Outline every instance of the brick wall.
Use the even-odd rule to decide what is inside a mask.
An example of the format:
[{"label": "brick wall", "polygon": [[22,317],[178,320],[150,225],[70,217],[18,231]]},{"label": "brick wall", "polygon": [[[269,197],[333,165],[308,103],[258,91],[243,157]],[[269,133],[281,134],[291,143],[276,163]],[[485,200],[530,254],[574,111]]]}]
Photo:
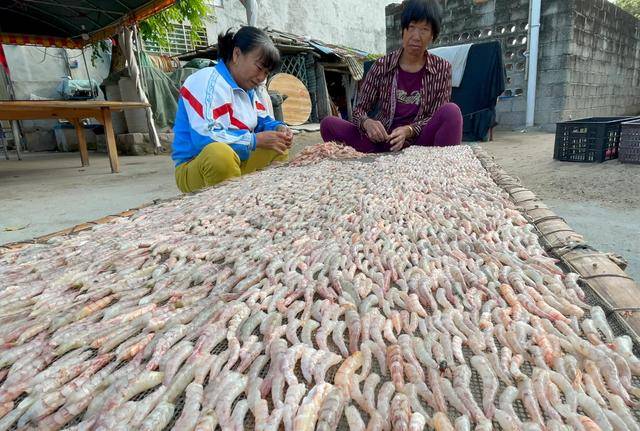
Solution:
[{"label": "brick wall", "polygon": [[[555,123],[567,119],[598,115],[615,115],[640,113],[640,42],[638,21],[606,0],[542,0],[535,124],[549,130],[555,130]],[[447,0],[442,31],[439,40],[434,46],[444,46],[498,39],[502,44],[507,77],[506,89],[497,106],[498,123],[505,128],[524,127],[526,108],[526,77],[527,69],[529,0],[488,0],[480,5],[471,0]],[[387,51],[400,47],[400,4],[386,6]]]}]

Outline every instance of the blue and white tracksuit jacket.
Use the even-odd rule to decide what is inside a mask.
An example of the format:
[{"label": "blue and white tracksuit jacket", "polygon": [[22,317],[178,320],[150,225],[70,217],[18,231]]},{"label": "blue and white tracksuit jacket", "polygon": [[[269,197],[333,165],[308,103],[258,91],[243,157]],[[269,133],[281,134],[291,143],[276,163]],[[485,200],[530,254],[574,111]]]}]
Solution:
[{"label": "blue and white tracksuit jacket", "polygon": [[205,68],[188,77],[180,91],[175,123],[173,128],[175,136],[172,149],[172,157],[176,166],[195,158],[206,145],[213,142],[227,143],[237,154],[241,160],[247,160],[256,147],[256,133],[275,129],[283,123],[270,117],[265,107],[254,90],[245,91],[237,85],[225,64],[221,61],[214,67]]}]

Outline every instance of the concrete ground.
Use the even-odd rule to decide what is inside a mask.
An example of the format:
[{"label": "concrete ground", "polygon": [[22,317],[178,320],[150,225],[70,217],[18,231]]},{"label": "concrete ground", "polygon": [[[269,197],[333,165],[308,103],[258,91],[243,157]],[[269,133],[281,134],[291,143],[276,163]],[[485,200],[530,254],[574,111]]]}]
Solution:
[{"label": "concrete ground", "polygon": [[[90,153],[91,167],[80,168],[79,153],[35,153],[25,155],[24,160],[0,160],[0,244],[29,239],[139,206],[157,199],[179,195],[173,179],[173,163],[168,155],[128,157],[121,157],[121,174],[111,174],[106,154]],[[562,217],[596,249],[619,253],[629,261],[628,273],[640,281],[640,165],[625,165],[615,161],[598,164],[582,164],[557,162],[552,159],[554,135],[544,133],[524,133],[498,131],[493,142],[482,144],[508,172],[517,177],[558,214]],[[292,156],[306,146],[320,141],[319,132],[298,134]]]},{"label": "concrete ground", "polygon": [[120,156],[121,174],[111,174],[107,154],[90,152],[90,166],[81,169],[79,153],[38,153],[24,154],[22,162],[15,160],[15,155],[10,161],[0,160],[0,243],[20,241],[40,236],[142,205],[155,199],[174,196],[179,193],[173,181],[173,163],[168,155],[150,156]]}]

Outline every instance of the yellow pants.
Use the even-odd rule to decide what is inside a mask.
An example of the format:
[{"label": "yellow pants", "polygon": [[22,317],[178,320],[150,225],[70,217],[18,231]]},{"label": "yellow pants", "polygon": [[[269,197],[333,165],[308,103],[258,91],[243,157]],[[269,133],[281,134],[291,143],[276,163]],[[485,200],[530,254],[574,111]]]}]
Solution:
[{"label": "yellow pants", "polygon": [[250,158],[242,162],[231,147],[225,143],[215,142],[205,146],[195,158],[176,167],[175,174],[177,187],[183,192],[191,192],[214,185],[233,177],[237,177],[264,168],[275,161],[288,161],[288,152],[282,155],[273,150],[258,148],[250,154]]}]

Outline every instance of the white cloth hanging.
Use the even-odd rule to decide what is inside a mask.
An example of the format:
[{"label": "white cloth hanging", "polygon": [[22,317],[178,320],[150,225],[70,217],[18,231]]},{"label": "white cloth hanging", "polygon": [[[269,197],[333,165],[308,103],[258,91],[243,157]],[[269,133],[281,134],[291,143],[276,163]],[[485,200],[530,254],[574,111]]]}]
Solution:
[{"label": "white cloth hanging", "polygon": [[428,53],[436,55],[448,61],[452,66],[452,87],[459,87],[463,78],[469,51],[472,44],[463,44],[465,45],[460,45],[445,47],[441,47],[430,49]]}]

